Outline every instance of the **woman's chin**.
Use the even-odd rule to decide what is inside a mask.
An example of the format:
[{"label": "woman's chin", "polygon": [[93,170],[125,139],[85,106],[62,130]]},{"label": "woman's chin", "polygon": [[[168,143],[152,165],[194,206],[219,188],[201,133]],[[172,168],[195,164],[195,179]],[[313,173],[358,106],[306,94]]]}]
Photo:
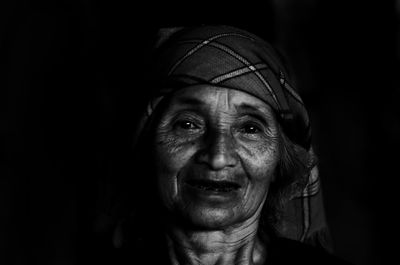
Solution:
[{"label": "woman's chin", "polygon": [[193,226],[194,229],[203,229],[208,230],[219,229],[223,229],[232,226],[239,221],[240,221],[237,215],[233,209],[216,208],[201,206],[190,205],[189,207],[185,207],[184,212],[184,217],[188,223],[189,226]]}]

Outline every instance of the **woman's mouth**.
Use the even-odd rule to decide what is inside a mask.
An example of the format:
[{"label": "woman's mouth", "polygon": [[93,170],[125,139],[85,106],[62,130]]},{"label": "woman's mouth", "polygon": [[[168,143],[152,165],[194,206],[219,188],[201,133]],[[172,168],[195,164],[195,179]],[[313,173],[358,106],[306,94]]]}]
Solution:
[{"label": "woman's mouth", "polygon": [[223,193],[231,192],[240,189],[240,185],[234,182],[228,181],[218,181],[203,179],[192,179],[185,182],[190,186],[200,190],[212,192]]}]

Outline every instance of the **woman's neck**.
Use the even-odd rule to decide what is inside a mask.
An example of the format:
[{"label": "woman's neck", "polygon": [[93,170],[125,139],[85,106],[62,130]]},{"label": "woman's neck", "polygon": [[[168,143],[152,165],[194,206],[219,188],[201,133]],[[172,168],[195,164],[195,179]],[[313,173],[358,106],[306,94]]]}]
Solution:
[{"label": "woman's neck", "polygon": [[232,228],[220,230],[204,231],[183,229],[179,226],[169,225],[167,236],[168,243],[169,255],[173,265],[200,265],[223,265],[227,264],[232,265],[252,265],[263,264],[266,256],[266,250],[264,245],[257,236],[258,220],[249,220]]}]

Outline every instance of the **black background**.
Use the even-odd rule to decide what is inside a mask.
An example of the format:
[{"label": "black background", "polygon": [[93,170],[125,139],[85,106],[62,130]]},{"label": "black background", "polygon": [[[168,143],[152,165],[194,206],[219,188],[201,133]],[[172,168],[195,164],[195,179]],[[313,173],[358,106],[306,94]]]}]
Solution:
[{"label": "black background", "polygon": [[134,122],[141,93],[147,86],[140,80],[150,35],[158,26],[174,26],[204,23],[231,24],[253,32],[272,42],[285,52],[298,78],[298,87],[309,110],[313,124],[315,150],[320,159],[320,168],[327,215],[337,255],[356,264],[385,264],[391,253],[396,250],[398,223],[394,217],[398,209],[396,187],[398,175],[398,150],[400,127],[398,116],[399,80],[398,71],[399,49],[397,40],[400,8],[396,8],[396,1],[330,1],[318,0],[296,1],[272,1],[222,4],[199,2],[176,4],[169,2],[161,5],[154,2],[129,4],[122,1],[19,1],[2,1],[0,5],[1,33],[0,68],[1,132],[0,199],[0,264],[73,264],[90,261],[91,250],[102,251],[97,240],[107,221],[98,214],[108,210],[107,191],[116,177],[124,174],[129,167],[130,147]]}]

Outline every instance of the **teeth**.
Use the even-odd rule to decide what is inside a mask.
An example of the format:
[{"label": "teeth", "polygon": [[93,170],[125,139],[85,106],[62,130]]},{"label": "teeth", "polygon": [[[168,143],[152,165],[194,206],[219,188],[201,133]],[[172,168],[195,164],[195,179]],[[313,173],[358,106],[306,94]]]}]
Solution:
[{"label": "teeth", "polygon": [[205,180],[192,180],[188,182],[189,184],[190,185],[203,190],[221,192],[228,192],[241,187],[237,184],[232,182],[221,181],[221,182]]},{"label": "teeth", "polygon": [[208,190],[220,192],[227,192],[233,190],[233,188],[228,187],[222,188],[224,187],[216,187],[206,186],[196,185],[196,187],[201,189],[204,190]]}]

